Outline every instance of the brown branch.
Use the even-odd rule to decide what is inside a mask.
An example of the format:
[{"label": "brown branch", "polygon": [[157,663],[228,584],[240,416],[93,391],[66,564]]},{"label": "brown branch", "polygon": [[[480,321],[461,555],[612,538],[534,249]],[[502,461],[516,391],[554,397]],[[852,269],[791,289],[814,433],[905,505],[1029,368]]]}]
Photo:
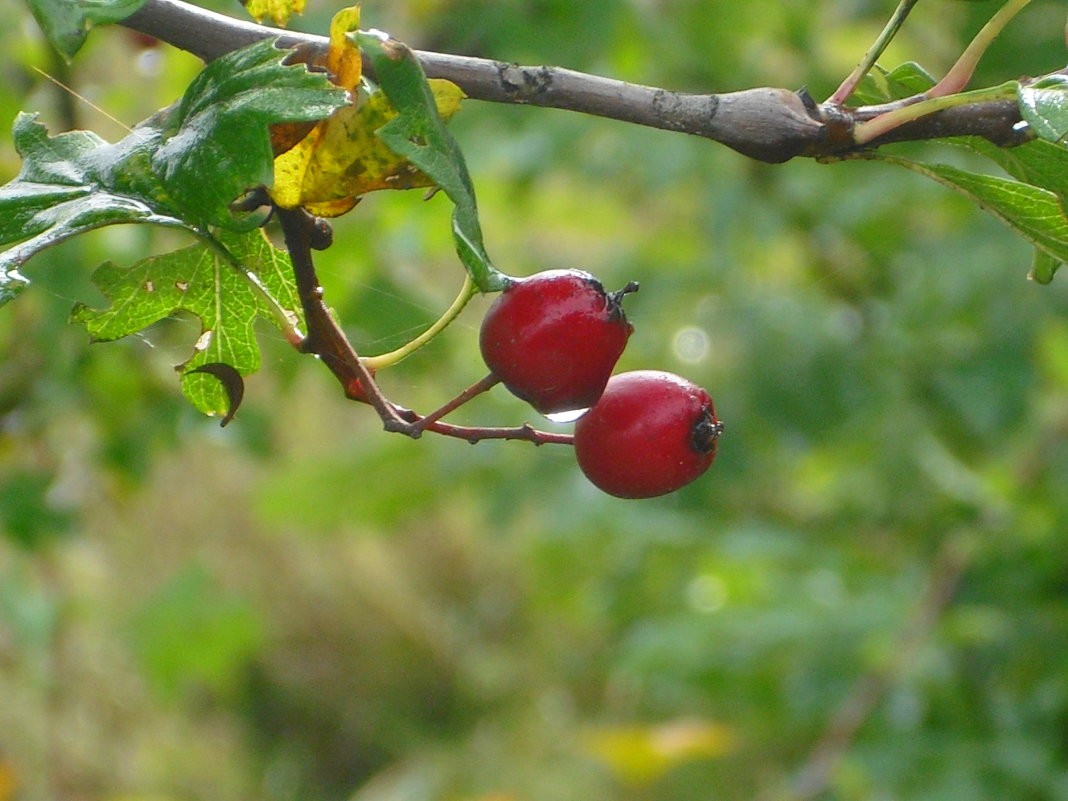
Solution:
[{"label": "brown branch", "polygon": [[369,369],[363,364],[355,350],[323,301],[323,291],[318,279],[312,257],[312,246],[317,238],[317,220],[302,209],[285,209],[276,207],[275,213],[281,225],[286,245],[292,264],[297,291],[301,304],[308,333],[298,347],[302,352],[316,355],[335,374],[349,398],[369,402],[379,415],[387,430],[405,430],[412,425],[400,415],[397,408],[383,396]]},{"label": "brown branch", "polygon": [[526,440],[534,444],[573,444],[572,435],[539,431],[528,424],[512,427],[477,427],[443,423],[441,418],[497,383],[498,379],[491,374],[465,390],[445,405],[425,417],[395,404],[384,396],[372,373],[362,361],[323,301],[323,290],[319,283],[312,256],[313,246],[324,242],[323,233],[318,227],[318,220],[302,209],[286,209],[275,207],[275,213],[282,228],[308,333],[297,346],[301,352],[315,355],[330,369],[344,389],[347,397],[370,404],[378,414],[386,431],[418,438],[426,431],[465,440],[473,444],[486,439]]},{"label": "brown branch", "polygon": [[[724,93],[698,94],[680,93],[549,66],[522,66],[494,60],[421,51],[415,52],[428,76],[451,79],[471,98],[491,102],[526,104],[576,111],[606,118],[704,137],[722,143],[745,155],[764,162],[780,163],[797,156],[822,157],[837,155],[854,147],[851,133],[854,122],[873,117],[874,108],[849,109],[835,104],[817,105],[806,93],[767,87]],[[235,19],[176,0],[149,0],[122,24],[209,60],[264,38],[278,37],[281,47],[301,46],[323,52],[328,42],[324,36],[280,30]],[[989,102],[963,106],[928,115],[867,144],[868,148],[891,141],[917,140],[967,135],[982,136],[1002,146],[1022,141],[1015,127],[1021,117],[1013,103]]]}]

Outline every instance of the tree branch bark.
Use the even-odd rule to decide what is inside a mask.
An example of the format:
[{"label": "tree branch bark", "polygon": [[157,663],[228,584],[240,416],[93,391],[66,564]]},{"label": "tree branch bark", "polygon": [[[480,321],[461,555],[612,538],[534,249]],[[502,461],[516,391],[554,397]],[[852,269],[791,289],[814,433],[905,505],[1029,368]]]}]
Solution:
[{"label": "tree branch bark", "polygon": [[[781,163],[797,156],[820,158],[841,155],[857,147],[851,138],[853,125],[887,108],[848,108],[833,104],[817,105],[806,93],[768,87],[725,93],[695,94],[674,92],[551,66],[522,66],[494,60],[422,51],[415,52],[428,76],[452,80],[471,98],[490,102],[526,104],[576,111],[606,118],[709,138],[752,158],[769,163]],[[178,0],[147,0],[146,4],[122,23],[128,27],[155,37],[208,61],[264,38],[277,37],[281,47],[301,47],[315,53],[325,52],[327,37],[283,30],[231,18]],[[1015,102],[990,102],[963,106],[931,114],[894,130],[865,146],[870,148],[887,142],[973,135],[984,137],[999,145],[1013,145],[1025,140],[1015,127],[1021,118]]]}]

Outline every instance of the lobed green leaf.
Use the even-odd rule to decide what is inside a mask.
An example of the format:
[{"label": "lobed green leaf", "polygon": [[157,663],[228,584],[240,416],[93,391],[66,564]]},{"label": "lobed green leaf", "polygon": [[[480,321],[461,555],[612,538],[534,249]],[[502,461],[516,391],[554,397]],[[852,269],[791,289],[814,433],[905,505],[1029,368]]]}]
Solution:
[{"label": "lobed green leaf", "polygon": [[282,65],[282,54],[271,41],[261,41],[210,63],[189,86],[172,118],[168,119],[163,141],[152,157],[152,167],[173,196],[184,218],[198,226],[240,227],[239,218],[228,208],[235,198],[250,187],[272,183],[273,156],[268,129],[271,124],[286,122],[306,122],[322,119],[347,102],[347,91],[329,83],[325,75],[307,71],[303,65]]},{"label": "lobed green leaf", "polygon": [[[77,234],[107,225],[136,222],[178,227],[188,226],[155,197],[125,192],[114,159],[119,149],[89,132],[77,131],[50,137],[34,115],[20,114],[15,121],[13,135],[15,146],[23,161],[19,176],[0,188],[0,246],[5,248],[0,254],[0,304],[11,299],[29,283],[17,270],[35,253]],[[141,132],[134,131],[130,138],[140,141]]]},{"label": "lobed green leaf", "polygon": [[297,325],[300,319],[300,306],[287,253],[273,248],[258,232],[222,234],[215,248],[204,241],[164,255],[148,257],[125,269],[107,261],[94,272],[93,280],[111,304],[105,309],[95,309],[79,303],[72,312],[70,320],[84,324],[93,341],[109,341],[128,336],[176,313],[187,312],[198,317],[202,328],[190,358],[178,366],[184,394],[196,408],[208,414],[224,416],[230,411],[232,397],[212,371],[198,371],[206,365],[221,363],[233,367],[242,377],[258,370],[260,359],[254,328],[259,317],[277,321],[279,307]]},{"label": "lobed green leaf", "polygon": [[14,123],[13,140],[23,163],[18,176],[0,189],[0,305],[14,297],[28,284],[18,269],[34,254],[69,237],[103,226],[126,223],[145,223],[182,228],[201,236],[211,225],[240,230],[261,222],[254,214],[231,212],[230,203],[248,188],[271,182],[274,166],[267,126],[277,122],[316,120],[346,102],[346,92],[331,85],[325,75],[308,72],[303,65],[284,66],[284,54],[269,42],[260,42],[212,62],[189,87],[179,105],[147,119],[114,145],[85,130],[50,136],[34,115],[20,114]]}]

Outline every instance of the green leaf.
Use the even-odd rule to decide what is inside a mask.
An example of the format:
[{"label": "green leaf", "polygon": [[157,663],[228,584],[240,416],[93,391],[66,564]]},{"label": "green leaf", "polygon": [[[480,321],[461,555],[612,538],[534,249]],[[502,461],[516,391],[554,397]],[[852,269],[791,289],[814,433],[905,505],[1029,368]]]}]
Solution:
[{"label": "green leaf", "polygon": [[1012,148],[999,147],[982,138],[974,137],[960,137],[944,141],[952,144],[965,147],[990,159],[1017,180],[1047,189],[1057,194],[1063,199],[1068,198],[1068,148],[1042,139],[1037,139]]},{"label": "green leaf", "polygon": [[[183,310],[198,317],[202,328],[190,358],[176,368],[181,372],[182,390],[195,407],[208,414],[224,416],[231,410],[232,398],[225,385],[211,371],[196,372],[205,365],[220,363],[232,366],[241,376],[257,371],[261,359],[253,327],[260,316],[278,322],[279,309],[297,325],[300,307],[287,253],[274,248],[257,232],[222,234],[217,248],[201,243],[163,255],[146,258],[125,269],[108,261],[96,270],[92,279],[112,304],[107,308],[97,310],[79,303],[72,312],[71,320],[83,323],[94,341],[111,341],[134,333]],[[237,262],[252,273],[253,280],[233,264]]]},{"label": "green leaf", "polygon": [[1050,258],[1059,262],[1068,261],[1068,222],[1059,195],[1048,189],[1015,180],[974,173],[947,165],[921,163],[895,156],[873,153],[866,157],[901,166],[931,178],[967,197],[1007,224]]},{"label": "green leaf", "polygon": [[79,50],[92,26],[114,23],[120,21],[139,9],[146,0],[28,0],[30,9],[50,44],[68,60]]},{"label": "green leaf", "polygon": [[77,131],[50,136],[34,115],[20,114],[14,123],[13,142],[23,161],[19,175],[0,189],[0,306],[15,296],[28,284],[18,269],[38,251],[93,228],[122,223],[145,223],[182,228],[201,235],[210,224],[241,230],[261,221],[253,214],[231,212],[228,204],[248,188],[272,181],[273,161],[267,126],[275,122],[313,120],[326,115],[346,101],[345,91],[332,86],[324,75],[309,73],[303,65],[282,66],[283,53],[266,41],[213,61],[190,86],[180,104],[145,121],[119,142],[112,145],[91,132]]},{"label": "green leaf", "polygon": [[261,41],[211,62],[188,87],[175,114],[168,121],[163,142],[152,157],[152,166],[174,198],[184,218],[198,225],[235,226],[235,218],[228,205],[241,193],[254,186],[270,184],[273,177],[273,157],[268,128],[273,123],[321,120],[347,102],[347,91],[329,83],[324,74],[308,72],[303,65],[282,65],[283,53],[270,41]]},{"label": "green leaf", "polygon": [[109,144],[92,133],[77,131],[50,137],[34,115],[20,114],[15,121],[13,135],[15,147],[23,159],[22,169],[16,178],[0,188],[0,247],[8,246],[0,255],[0,305],[14,297],[27,283],[17,269],[37,252],[77,234],[110,224],[139,222],[178,227],[188,227],[168,210],[159,198],[127,191],[129,187],[118,187],[114,164],[120,153],[128,155],[143,142],[143,130],[135,130],[126,141],[136,147],[122,148]]},{"label": "green leaf", "polygon": [[377,130],[377,135],[395,152],[409,160],[442,189],[454,204],[453,233],[458,255],[481,292],[497,291],[505,287],[510,279],[494,267],[485,251],[473,186],[460,147],[448,131],[438,112],[432,91],[420,64],[408,46],[375,33],[359,32],[353,35],[361,49],[370,57],[377,81],[399,113],[395,118]]},{"label": "green leaf", "polygon": [[1019,103],[1022,117],[1041,139],[1056,143],[1063,141],[1068,132],[1068,76],[1061,74],[1048,76],[1030,85],[1021,86],[1019,93]]},{"label": "green leaf", "polygon": [[861,80],[850,99],[851,104],[862,105],[877,105],[914,96],[927,91],[935,85],[935,80],[925,69],[915,62],[906,62],[889,71],[877,65]]}]

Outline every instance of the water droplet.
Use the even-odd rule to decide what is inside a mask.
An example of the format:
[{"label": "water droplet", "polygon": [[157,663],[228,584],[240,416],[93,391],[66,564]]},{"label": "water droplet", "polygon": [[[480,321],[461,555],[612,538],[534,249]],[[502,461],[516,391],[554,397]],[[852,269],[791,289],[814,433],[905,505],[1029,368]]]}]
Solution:
[{"label": "water droplet", "polygon": [[588,411],[588,408],[581,408],[583,409],[572,410],[546,414],[545,416],[550,420],[557,423],[572,423]]}]

